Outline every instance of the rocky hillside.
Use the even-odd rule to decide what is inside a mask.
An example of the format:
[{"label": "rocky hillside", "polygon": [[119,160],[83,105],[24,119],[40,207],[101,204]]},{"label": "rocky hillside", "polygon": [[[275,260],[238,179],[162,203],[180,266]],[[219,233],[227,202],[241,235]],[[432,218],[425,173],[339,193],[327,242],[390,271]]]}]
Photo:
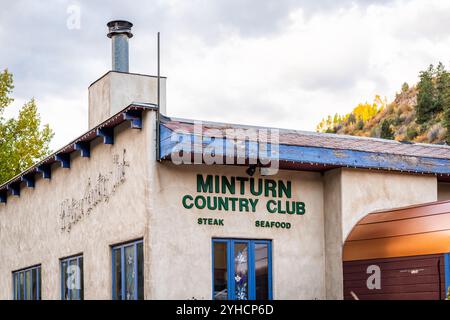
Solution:
[{"label": "rocky hillside", "polygon": [[405,82],[393,101],[389,103],[378,96],[376,96],[372,104],[368,103],[361,103],[349,113],[345,115],[339,115],[329,116],[321,121],[317,127],[317,131],[351,135],[393,139],[400,141],[407,141],[440,144],[450,144],[450,120],[450,77],[441,64],[436,68],[432,67],[420,73],[420,82],[410,88]]}]

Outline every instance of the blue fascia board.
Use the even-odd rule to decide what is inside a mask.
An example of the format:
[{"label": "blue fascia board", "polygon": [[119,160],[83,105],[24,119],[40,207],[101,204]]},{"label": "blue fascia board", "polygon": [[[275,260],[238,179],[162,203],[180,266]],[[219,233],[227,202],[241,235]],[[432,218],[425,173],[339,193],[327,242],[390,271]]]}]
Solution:
[{"label": "blue fascia board", "polygon": [[64,168],[70,168],[70,154],[75,150],[80,150],[82,157],[90,158],[90,143],[93,139],[92,136],[102,137],[105,144],[114,144],[114,127],[121,124],[124,121],[128,120],[132,122],[131,128],[142,128],[142,121],[143,111],[148,110],[157,110],[157,106],[153,104],[133,103],[128,106],[102,123],[86,132],[70,143],[36,164],[11,179],[0,185],[0,203],[7,203],[8,191],[11,191],[11,185],[22,182],[26,182],[27,187],[33,188],[35,185],[35,174],[42,174],[43,179],[51,179],[51,165],[56,161],[60,162]]},{"label": "blue fascia board", "polygon": [[61,167],[64,168],[70,168],[70,154],[68,153],[60,153],[55,155],[55,161],[57,161],[61,163]]},{"label": "blue fascia board", "polygon": [[[450,175],[450,159],[410,156],[385,153],[381,153],[351,150],[334,149],[318,147],[313,147],[281,144],[279,147],[279,160],[283,162],[304,163],[318,164],[343,167],[350,167],[368,169],[390,170],[411,172]],[[160,153],[161,159],[170,159],[171,153],[175,146],[182,141],[190,142],[192,148],[194,140],[194,135],[190,133],[176,133],[162,124],[160,126]],[[215,144],[224,146],[217,155],[225,157],[233,152],[230,147],[234,148],[233,144],[223,138],[216,138]],[[256,142],[250,142],[246,141],[246,155],[248,155],[248,150],[255,147]],[[203,148],[211,141],[208,137],[203,139]],[[272,145],[268,144],[267,150],[272,150]]]},{"label": "blue fascia board", "polygon": [[124,113],[124,119],[130,121],[131,123],[131,128],[134,129],[142,129],[142,110],[129,110],[125,112]]},{"label": "blue fascia board", "polygon": [[34,174],[29,174],[21,177],[21,181],[25,182],[27,187],[30,188],[34,188],[35,186],[35,178]]},{"label": "blue fascia board", "polygon": [[4,190],[0,190],[0,203],[5,203],[6,205],[7,199],[7,193],[6,189]]},{"label": "blue fascia board", "polygon": [[9,190],[10,191],[12,195],[17,196],[21,197],[20,196],[20,183],[13,183],[7,186],[7,190]]},{"label": "blue fascia board", "polygon": [[114,128],[106,127],[102,128],[98,128],[96,132],[98,137],[103,137],[103,143],[106,144],[114,144]]},{"label": "blue fascia board", "polygon": [[445,289],[446,296],[449,300],[450,298],[450,253],[446,253],[445,255],[444,253],[444,258],[445,262],[444,266],[445,270],[445,285],[446,291]]},{"label": "blue fascia board", "polygon": [[47,164],[43,164],[43,165],[37,167],[37,172],[38,172],[42,173],[42,177],[45,179],[51,179],[51,165]]},{"label": "blue fascia board", "polygon": [[74,145],[74,149],[77,150],[81,151],[80,152],[81,157],[85,157],[89,158],[90,156],[90,143],[88,142],[76,142]]}]

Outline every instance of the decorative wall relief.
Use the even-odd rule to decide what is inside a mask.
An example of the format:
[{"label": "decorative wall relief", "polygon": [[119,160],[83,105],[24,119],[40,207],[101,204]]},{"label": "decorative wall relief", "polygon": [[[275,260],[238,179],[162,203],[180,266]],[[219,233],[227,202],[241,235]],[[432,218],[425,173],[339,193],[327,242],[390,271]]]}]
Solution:
[{"label": "decorative wall relief", "polygon": [[64,199],[60,204],[60,211],[59,215],[61,231],[64,232],[70,232],[73,225],[74,225],[92,212],[94,208],[101,204],[101,203],[108,202],[110,198],[115,192],[118,187],[125,182],[126,176],[126,168],[129,167],[129,163],[126,159],[126,149],[123,149],[122,155],[114,154],[112,158],[113,166],[112,171],[105,173],[99,173],[95,179],[88,178],[83,196],[79,199],[71,198]]}]

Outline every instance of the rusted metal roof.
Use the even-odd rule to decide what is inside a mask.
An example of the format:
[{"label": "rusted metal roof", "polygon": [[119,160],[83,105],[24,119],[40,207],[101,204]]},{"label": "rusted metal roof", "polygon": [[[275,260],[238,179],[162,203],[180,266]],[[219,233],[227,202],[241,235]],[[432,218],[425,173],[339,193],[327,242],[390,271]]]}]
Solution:
[{"label": "rusted metal roof", "polygon": [[[415,143],[406,143],[390,140],[323,133],[319,133],[291,130],[239,125],[172,118],[162,118],[160,129],[161,133],[161,147],[160,158],[164,160],[170,160],[177,140],[177,136],[181,135],[183,140],[188,139],[192,141],[198,136],[202,136],[204,151],[211,135],[217,141],[223,140],[224,144],[231,139],[227,136],[229,131],[253,129],[259,134],[244,136],[243,141],[251,141],[258,145],[270,141],[267,137],[278,131],[279,157],[280,169],[325,171],[332,168],[345,167],[385,170],[392,170],[404,172],[434,174],[438,176],[439,180],[450,181],[450,147],[445,145],[438,145]],[[223,158],[231,150],[224,147]],[[220,132],[221,138],[214,137]],[[197,122],[202,126],[196,126]]]},{"label": "rusted metal roof", "polygon": [[[386,153],[390,154],[436,158],[446,159],[450,159],[450,146],[418,143],[407,143],[391,140],[325,133],[319,133],[295,130],[281,129],[275,129],[279,131],[279,144],[337,149],[343,149],[360,151]],[[225,135],[227,129],[272,129],[265,127],[247,126],[235,124],[230,124],[209,122],[201,121],[203,133],[211,129],[219,130]],[[173,118],[169,119],[167,117],[163,124],[173,131],[182,131],[188,133],[193,133],[193,129],[194,121],[190,120]]]}]

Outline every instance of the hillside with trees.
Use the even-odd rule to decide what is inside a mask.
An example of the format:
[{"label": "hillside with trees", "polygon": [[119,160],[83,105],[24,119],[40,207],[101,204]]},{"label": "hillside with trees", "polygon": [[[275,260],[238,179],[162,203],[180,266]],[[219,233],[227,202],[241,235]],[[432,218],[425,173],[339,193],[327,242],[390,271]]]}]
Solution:
[{"label": "hillside with trees", "polygon": [[419,73],[419,82],[413,86],[404,83],[393,101],[389,103],[377,95],[372,103],[359,103],[349,114],[329,116],[322,120],[317,127],[317,132],[323,132],[390,139],[405,141],[441,144],[450,144],[450,71],[446,70],[443,64],[439,63],[436,67],[432,65],[427,69]]}]

